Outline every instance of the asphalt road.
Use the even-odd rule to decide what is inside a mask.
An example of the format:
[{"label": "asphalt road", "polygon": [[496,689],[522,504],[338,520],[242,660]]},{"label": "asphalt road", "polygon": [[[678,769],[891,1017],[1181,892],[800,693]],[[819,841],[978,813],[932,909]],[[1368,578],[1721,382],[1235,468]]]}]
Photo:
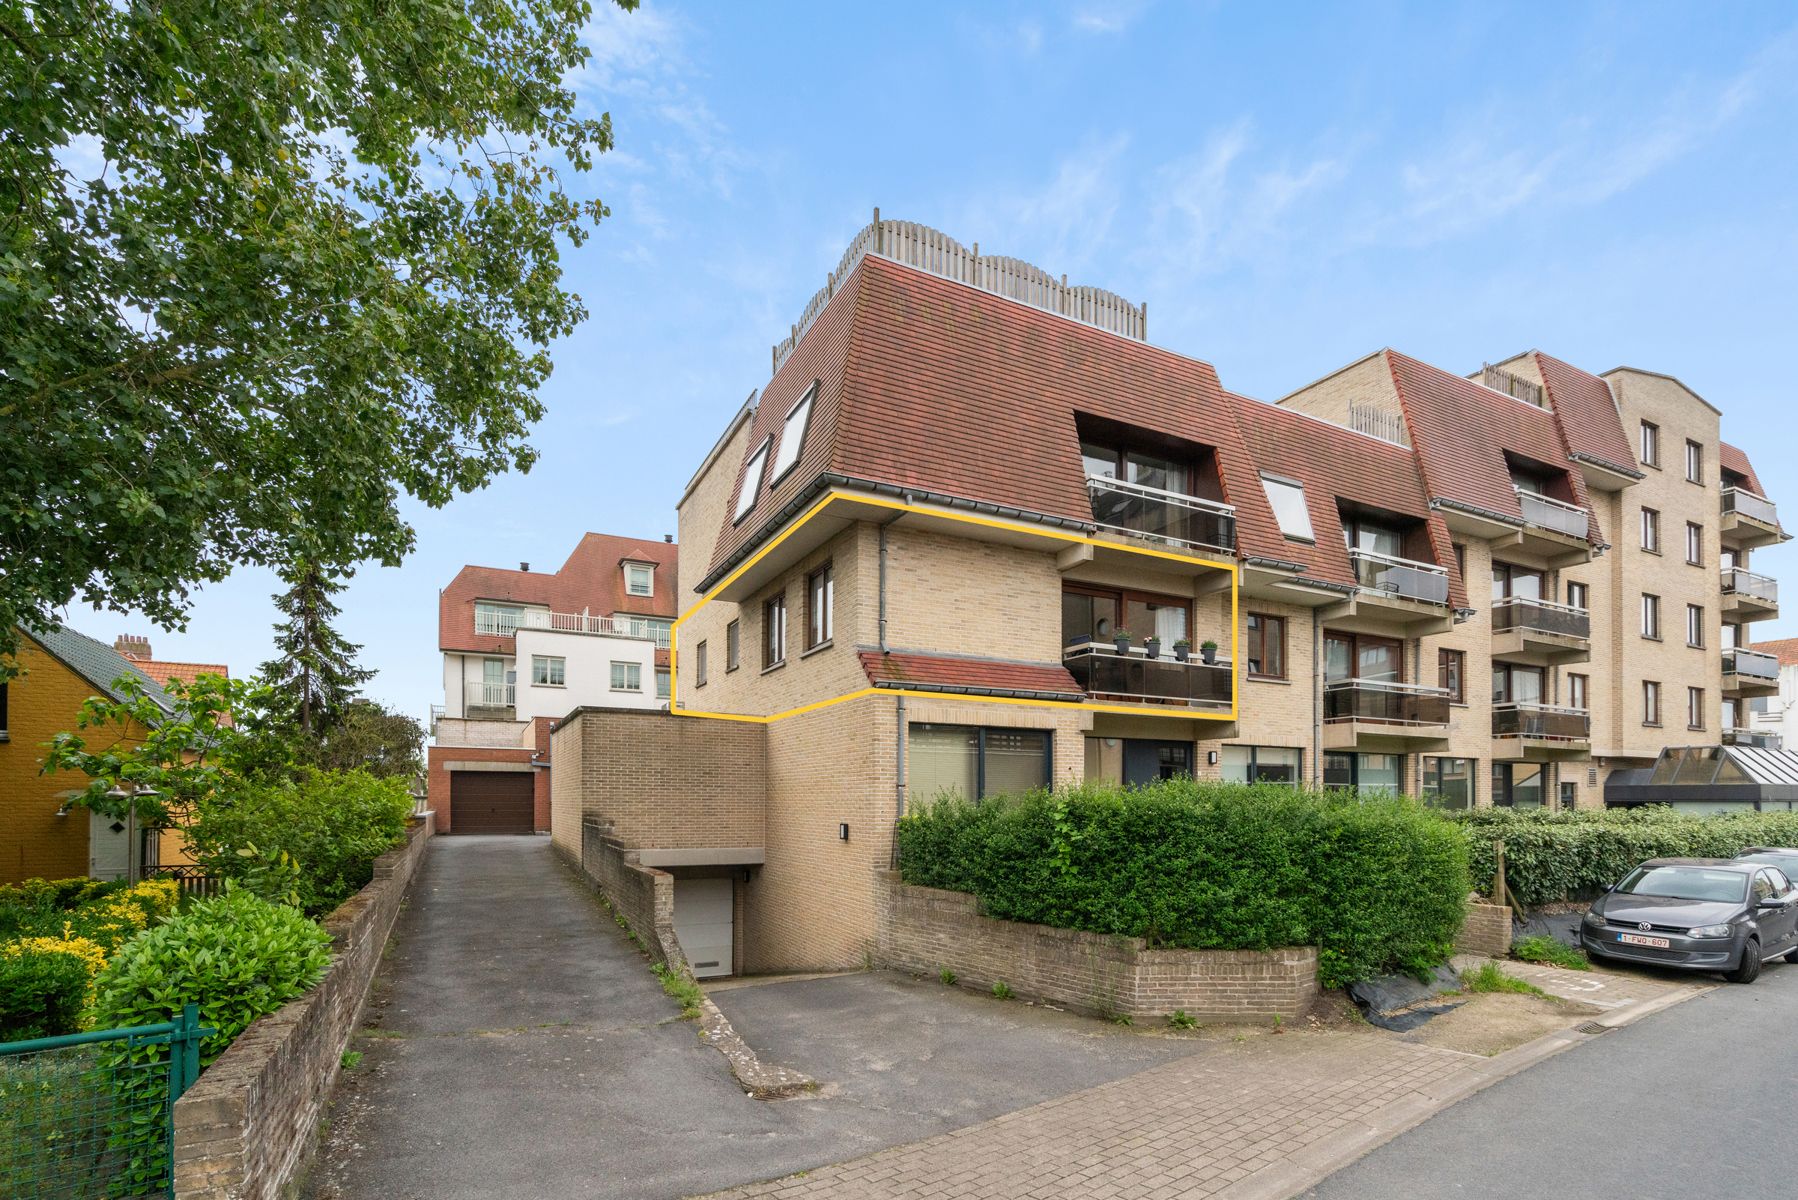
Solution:
[{"label": "asphalt road", "polygon": [[1791,1102],[1798,1057],[1792,1022],[1798,1015],[1798,966],[1775,963],[1751,986],[1727,985],[1570,1050],[1465,1100],[1336,1174],[1306,1195],[1323,1200],[1385,1200],[1453,1197],[1471,1200],[1607,1200],[1763,1199],[1790,1190],[1783,1176],[1795,1125]]}]

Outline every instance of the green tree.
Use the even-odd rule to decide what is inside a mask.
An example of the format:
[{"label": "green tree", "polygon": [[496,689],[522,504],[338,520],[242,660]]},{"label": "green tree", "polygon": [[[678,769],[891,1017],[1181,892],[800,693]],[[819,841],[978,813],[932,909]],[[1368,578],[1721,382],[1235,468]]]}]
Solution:
[{"label": "green tree", "polygon": [[551,368],[547,347],[586,317],[580,298],[562,287],[561,246],[579,246],[608,210],[599,200],[571,195],[566,182],[613,145],[609,115],[587,114],[571,85],[589,54],[579,36],[592,11],[587,0],[346,0],[326,5],[201,0],[0,0],[0,429],[0,661],[17,646],[16,623],[43,625],[75,598],[182,627],[192,585],[223,578],[237,564],[399,562],[415,541],[398,507],[402,492],[435,507],[535,458],[525,434],[543,410],[537,394]]},{"label": "green tree", "polygon": [[377,777],[394,777],[409,779],[422,773],[421,749],[426,732],[415,718],[386,708],[368,699],[357,699],[347,706],[338,721],[311,747],[310,756],[315,765],[327,770],[352,771],[360,768]]},{"label": "green tree", "polygon": [[330,624],[341,611],[331,598],[346,585],[314,562],[302,561],[288,574],[289,590],[274,597],[277,609],[288,619],[276,625],[278,657],[262,664],[261,675],[280,699],[280,704],[301,734],[316,738],[337,722],[354,697],[359,686],[375,674],[354,665],[360,646],[349,642]]}]

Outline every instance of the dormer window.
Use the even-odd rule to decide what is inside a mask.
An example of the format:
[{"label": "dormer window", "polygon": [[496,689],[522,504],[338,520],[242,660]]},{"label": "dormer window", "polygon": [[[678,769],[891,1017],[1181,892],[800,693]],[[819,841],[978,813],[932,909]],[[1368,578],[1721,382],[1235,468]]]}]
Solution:
[{"label": "dormer window", "polygon": [[757,500],[762,476],[768,453],[769,441],[764,441],[751,457],[745,469],[733,519],[733,523],[741,521],[753,508]]},{"label": "dormer window", "polygon": [[637,597],[652,597],[654,593],[654,566],[649,564],[626,563],[625,568],[626,594]]},{"label": "dormer window", "polygon": [[771,483],[777,482],[798,463],[809,422],[809,413],[818,385],[815,380],[789,412],[784,421],[772,472]]},{"label": "dormer window", "polygon": [[1287,538],[1309,542],[1315,542],[1315,535],[1309,515],[1303,484],[1297,481],[1263,473],[1262,480],[1267,499],[1283,534]]}]

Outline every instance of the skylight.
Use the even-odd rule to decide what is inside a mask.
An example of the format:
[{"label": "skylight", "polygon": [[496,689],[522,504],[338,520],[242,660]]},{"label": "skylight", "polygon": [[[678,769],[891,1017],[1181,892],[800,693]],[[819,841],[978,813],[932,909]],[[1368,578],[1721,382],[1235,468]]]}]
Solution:
[{"label": "skylight", "polygon": [[815,380],[786,416],[773,466],[772,481],[778,481],[798,462],[803,446],[803,440],[808,427],[810,407],[818,386]]},{"label": "skylight", "polygon": [[1286,537],[1308,541],[1316,541],[1308,511],[1303,485],[1297,482],[1263,474],[1262,479],[1267,498],[1282,532]]},{"label": "skylight", "polygon": [[751,511],[757,500],[764,466],[770,444],[764,441],[751,458],[746,466],[734,516],[733,522],[740,521]]}]

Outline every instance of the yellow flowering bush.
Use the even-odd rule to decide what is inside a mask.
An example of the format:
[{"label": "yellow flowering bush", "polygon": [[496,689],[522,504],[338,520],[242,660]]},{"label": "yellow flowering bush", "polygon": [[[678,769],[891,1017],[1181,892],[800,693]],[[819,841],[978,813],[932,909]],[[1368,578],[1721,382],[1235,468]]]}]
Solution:
[{"label": "yellow flowering bush", "polygon": [[93,981],[121,946],[172,917],[180,900],[176,881],[156,878],[128,887],[112,882],[78,879],[55,881],[36,880],[0,889],[0,1039],[71,1032],[79,1025],[79,1012],[93,1000]]}]

